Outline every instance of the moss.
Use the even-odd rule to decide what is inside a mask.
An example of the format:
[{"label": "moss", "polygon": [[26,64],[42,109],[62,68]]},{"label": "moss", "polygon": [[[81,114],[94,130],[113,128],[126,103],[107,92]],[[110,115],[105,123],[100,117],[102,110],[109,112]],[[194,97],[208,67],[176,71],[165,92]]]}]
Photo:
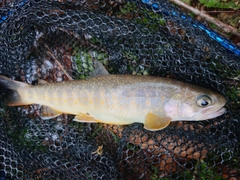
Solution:
[{"label": "moss", "polygon": [[150,31],[154,32],[155,31],[160,27],[158,26],[165,26],[166,23],[164,19],[160,14],[152,11],[147,10],[146,8],[142,8],[142,9],[137,6],[137,4],[129,2],[125,3],[120,9],[120,13],[119,11],[116,16],[121,18],[125,18],[132,19],[135,23],[146,25]]},{"label": "moss", "polygon": [[160,177],[159,175],[160,173],[156,166],[152,166],[151,169],[152,170],[151,173],[150,180],[167,180],[174,179],[178,180],[193,179],[207,180],[209,179],[216,180],[220,180],[223,178],[216,172],[215,172],[213,168],[210,168],[213,166],[209,166],[208,163],[203,160],[200,160],[195,162],[194,169],[190,171],[191,170],[186,170],[179,173],[175,173],[170,177]]},{"label": "moss", "polygon": [[75,46],[72,58],[74,66],[75,72],[74,79],[84,79],[90,76],[91,72],[95,71],[94,70],[94,67],[93,60],[97,60],[102,62],[104,66],[108,65],[108,55],[106,52],[98,51],[88,51],[85,49],[83,49],[77,48]]},{"label": "moss", "polygon": [[24,148],[23,147],[31,150],[32,151],[41,151],[46,152],[48,150],[48,146],[46,146],[40,143],[41,142],[45,141],[44,140],[43,138],[39,136],[33,135],[33,132],[28,129],[29,128],[25,128],[20,131],[21,132],[17,132],[13,134],[12,135],[13,143],[22,148]]},{"label": "moss", "polygon": [[199,0],[200,3],[207,7],[221,8],[225,8],[238,9],[240,8],[240,3],[237,3],[237,1],[229,1],[225,0],[221,1],[217,0]]},{"label": "moss", "polygon": [[103,128],[103,124],[99,124],[98,128],[91,134],[91,138],[94,138]]},{"label": "moss", "polygon": [[113,138],[115,143],[119,143],[119,139],[117,135],[115,134],[110,130],[109,131],[109,132]]}]

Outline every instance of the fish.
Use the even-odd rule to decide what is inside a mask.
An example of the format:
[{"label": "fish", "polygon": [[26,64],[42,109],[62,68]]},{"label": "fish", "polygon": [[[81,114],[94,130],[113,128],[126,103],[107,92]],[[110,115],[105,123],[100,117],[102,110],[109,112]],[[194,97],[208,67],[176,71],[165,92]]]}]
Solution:
[{"label": "fish", "polygon": [[125,125],[135,123],[142,123],[145,129],[152,131],[157,131],[165,128],[173,121],[201,121],[215,118],[224,114],[226,110],[224,107],[226,100],[224,96],[217,92],[188,83],[162,77],[148,76],[120,75],[109,74],[101,63],[97,62],[96,69],[88,79],[67,81],[51,83],[42,83],[39,85],[30,85],[26,83],[12,80],[4,76],[0,76],[0,86],[5,88],[11,91],[6,103],[7,106],[18,106],[34,104],[41,104],[45,109],[45,113],[42,113],[42,119],[48,119],[63,114],[68,114],[75,115],[74,121],[93,123],[102,123],[120,125]]}]

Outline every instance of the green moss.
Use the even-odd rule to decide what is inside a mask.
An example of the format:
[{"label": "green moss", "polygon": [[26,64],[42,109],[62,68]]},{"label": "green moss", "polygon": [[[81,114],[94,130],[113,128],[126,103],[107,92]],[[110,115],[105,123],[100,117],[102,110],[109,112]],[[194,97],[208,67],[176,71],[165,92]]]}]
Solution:
[{"label": "green moss", "polygon": [[91,134],[91,138],[93,138],[102,130],[103,126],[103,124],[99,124],[98,128]]},{"label": "green moss", "polygon": [[152,174],[151,174],[149,179],[152,180],[160,180],[160,177],[158,177],[158,169],[154,166],[151,167],[152,171]]},{"label": "green moss", "polygon": [[135,145],[131,143],[128,143],[127,145],[127,149],[130,150],[135,151],[133,152],[138,151],[141,149],[140,146]]},{"label": "green moss", "polygon": [[16,132],[12,134],[13,143],[17,145],[17,146],[21,146],[21,148],[23,147],[31,150],[32,151],[41,151],[46,152],[48,150],[48,146],[41,144],[44,140],[44,138],[39,136],[33,135],[33,132],[27,128],[25,128],[20,131],[21,132]]},{"label": "green moss", "polygon": [[143,24],[147,26],[146,27],[153,32],[157,30],[159,27],[160,26],[165,26],[166,23],[164,19],[161,15],[157,13],[150,10],[148,10],[145,8],[140,8],[134,3],[128,2],[122,6],[120,10],[117,14],[118,17],[131,19],[135,22],[139,24]]},{"label": "green moss", "polygon": [[211,28],[212,29],[217,29],[218,28],[216,24],[210,22],[209,25]]},{"label": "green moss", "polygon": [[171,180],[169,179],[183,180],[187,179],[191,180],[195,179],[204,180],[212,179],[213,180],[221,180],[222,178],[218,173],[214,171],[213,166],[210,167],[208,163],[203,160],[200,160],[195,162],[194,169],[190,171],[191,170],[186,170],[181,172],[175,173],[170,177],[160,177],[159,175],[160,173],[157,167],[153,166],[151,167],[151,171],[150,180]]},{"label": "green moss", "polygon": [[74,64],[75,62],[76,68],[76,72],[77,72],[75,77],[73,78],[78,79],[83,79],[89,76],[90,74],[93,70],[94,69],[91,55],[85,50],[81,50],[76,48],[74,50],[74,56],[72,57]]},{"label": "green moss", "polygon": [[195,166],[194,175],[194,176],[202,180],[206,180],[210,179],[215,180],[220,180],[222,179],[220,175],[217,175],[219,174],[215,172],[212,168],[208,167],[208,164],[202,160],[199,161],[198,160]]},{"label": "green moss", "polygon": [[119,143],[119,139],[117,135],[115,134],[110,130],[109,131],[109,132],[113,138],[115,143]]},{"label": "green moss", "polygon": [[200,3],[207,7],[221,8],[225,8],[238,9],[240,8],[240,3],[237,3],[237,1],[221,0],[222,1],[216,0],[199,0]]},{"label": "green moss", "polygon": [[68,123],[69,126],[73,128],[79,132],[80,130],[80,133],[83,129],[84,131],[84,126],[85,128],[84,123],[81,123],[74,121],[70,123]]},{"label": "green moss", "polygon": [[227,91],[228,92],[226,92],[231,102],[233,101],[234,103],[236,100],[240,100],[240,89],[234,87],[230,87]]},{"label": "green moss", "polygon": [[[72,58],[74,66],[75,66],[75,72],[74,79],[84,79],[90,76],[91,72],[95,71],[94,70],[94,67],[93,60],[97,60],[102,62],[104,66],[108,65],[108,55],[106,52],[100,51],[87,51],[86,49],[82,49],[75,47],[74,50]],[[94,42],[96,41],[97,42],[95,39]]]}]

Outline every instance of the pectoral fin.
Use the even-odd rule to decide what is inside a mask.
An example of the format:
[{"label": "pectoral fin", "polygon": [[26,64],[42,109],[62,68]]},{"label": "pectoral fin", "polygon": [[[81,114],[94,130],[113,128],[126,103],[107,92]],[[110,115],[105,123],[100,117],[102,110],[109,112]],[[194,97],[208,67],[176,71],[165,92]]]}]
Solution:
[{"label": "pectoral fin", "polygon": [[98,120],[91,116],[87,114],[79,113],[81,114],[76,115],[74,119],[73,118],[74,121],[85,122],[89,123],[94,122],[100,122]]},{"label": "pectoral fin", "polygon": [[145,118],[144,128],[151,131],[155,131],[163,129],[169,125],[171,121],[171,119],[167,117],[161,117],[152,113],[148,113]]},{"label": "pectoral fin", "polygon": [[54,118],[62,114],[62,113],[54,109],[47,106],[42,106],[41,108],[40,117],[45,120],[49,119]]}]

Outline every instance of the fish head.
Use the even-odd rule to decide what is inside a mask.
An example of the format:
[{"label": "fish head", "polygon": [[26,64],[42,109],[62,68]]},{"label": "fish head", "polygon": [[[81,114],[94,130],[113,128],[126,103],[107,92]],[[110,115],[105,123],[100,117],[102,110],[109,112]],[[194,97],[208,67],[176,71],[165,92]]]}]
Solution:
[{"label": "fish head", "polygon": [[170,97],[168,101],[164,104],[164,108],[165,112],[168,117],[172,118],[172,121],[182,120],[189,121],[198,121],[203,120],[212,119],[219,116],[223,114],[227,110],[223,107],[226,103],[226,101],[225,97],[220,94],[210,90],[202,88],[185,88],[184,91],[176,93]]}]

